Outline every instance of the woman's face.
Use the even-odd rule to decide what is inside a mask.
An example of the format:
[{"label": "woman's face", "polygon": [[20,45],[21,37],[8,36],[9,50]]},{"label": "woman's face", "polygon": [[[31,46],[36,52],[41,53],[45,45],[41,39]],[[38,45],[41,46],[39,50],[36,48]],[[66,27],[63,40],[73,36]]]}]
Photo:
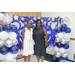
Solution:
[{"label": "woman's face", "polygon": [[39,20],[37,23],[37,27],[41,27],[41,22]]},{"label": "woman's face", "polygon": [[27,22],[27,27],[29,27],[30,28],[32,24],[32,22],[30,21]]}]

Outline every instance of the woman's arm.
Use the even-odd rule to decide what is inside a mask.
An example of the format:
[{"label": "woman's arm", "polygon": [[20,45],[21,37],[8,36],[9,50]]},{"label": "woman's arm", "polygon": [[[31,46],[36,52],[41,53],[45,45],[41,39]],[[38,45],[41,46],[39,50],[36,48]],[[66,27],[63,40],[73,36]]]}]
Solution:
[{"label": "woman's arm", "polygon": [[35,45],[34,38],[34,28],[33,30],[33,36],[32,34],[33,40],[33,45]]},{"label": "woman's arm", "polygon": [[32,38],[33,36],[33,41],[34,39],[34,28],[32,32],[33,32]]},{"label": "woman's arm", "polygon": [[44,29],[44,33],[46,37],[45,46],[46,48],[47,44],[47,41],[48,37],[47,32],[45,28],[42,29]]},{"label": "woman's arm", "polygon": [[22,50],[23,48],[24,39],[25,35],[24,37],[25,29],[25,27],[22,31]]}]

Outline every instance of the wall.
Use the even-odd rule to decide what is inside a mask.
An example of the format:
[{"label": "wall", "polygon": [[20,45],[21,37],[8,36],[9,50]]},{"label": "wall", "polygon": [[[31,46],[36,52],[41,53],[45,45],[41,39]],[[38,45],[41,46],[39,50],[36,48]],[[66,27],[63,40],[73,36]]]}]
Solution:
[{"label": "wall", "polygon": [[74,31],[75,33],[75,12],[42,12],[42,16],[45,17],[59,17],[57,16],[64,17],[68,17],[69,19],[69,21],[68,26],[72,29],[71,34],[71,38],[75,38]]},{"label": "wall", "polygon": [[8,12],[11,13],[13,15],[25,16],[34,16],[41,17],[41,12]]},{"label": "wall", "polygon": [[[26,16],[34,16],[41,17],[41,12],[8,12],[13,15]],[[0,24],[3,24],[3,21],[0,21]],[[1,13],[1,12],[0,11],[0,13]]]},{"label": "wall", "polygon": [[[42,12],[42,17],[59,17],[57,16],[64,17],[68,17],[69,19],[68,25],[71,29],[71,33],[69,34],[71,34],[71,38],[75,38],[75,12]],[[71,40],[70,45],[69,52],[68,53],[68,57],[70,60],[74,60],[75,61],[73,57],[74,57],[75,49],[75,41],[73,40]],[[55,52],[53,51],[51,51],[49,52],[46,53],[52,54]]]}]

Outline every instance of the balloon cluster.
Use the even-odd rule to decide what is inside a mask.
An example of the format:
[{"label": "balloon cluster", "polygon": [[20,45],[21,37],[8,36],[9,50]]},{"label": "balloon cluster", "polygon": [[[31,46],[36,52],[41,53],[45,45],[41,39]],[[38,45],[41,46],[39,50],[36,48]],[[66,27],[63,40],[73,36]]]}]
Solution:
[{"label": "balloon cluster", "polygon": [[4,20],[2,21],[6,24],[4,25],[0,24],[0,60],[10,62],[12,61],[17,57],[18,53],[18,49],[19,49],[16,45],[18,44],[18,40],[17,39],[16,40],[17,36],[15,32],[17,31],[17,26],[15,25],[11,25],[11,23],[13,19],[12,20],[12,15],[8,13],[3,13],[5,14],[0,13],[0,20]]},{"label": "balloon cluster", "polygon": [[71,29],[68,27],[67,26],[64,22],[63,24],[62,22],[61,27],[57,27],[56,32],[57,32],[55,42],[55,48],[54,46],[55,53],[52,57],[52,60],[57,61],[58,60],[59,61],[63,59],[67,59],[68,58],[68,54],[67,53],[69,49],[70,35]]}]

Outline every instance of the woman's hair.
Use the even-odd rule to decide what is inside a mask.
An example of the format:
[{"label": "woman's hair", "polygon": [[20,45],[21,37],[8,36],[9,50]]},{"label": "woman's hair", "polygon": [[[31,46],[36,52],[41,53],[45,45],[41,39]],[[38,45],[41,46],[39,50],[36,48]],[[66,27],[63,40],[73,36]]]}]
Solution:
[{"label": "woman's hair", "polygon": [[[27,22],[28,23],[30,20],[27,21]],[[31,22],[32,22],[32,21],[31,20]]]},{"label": "woman's hair", "polygon": [[36,23],[35,29],[37,26],[37,22],[40,21],[41,25],[42,28],[42,22],[39,18],[38,20],[37,18]]}]

